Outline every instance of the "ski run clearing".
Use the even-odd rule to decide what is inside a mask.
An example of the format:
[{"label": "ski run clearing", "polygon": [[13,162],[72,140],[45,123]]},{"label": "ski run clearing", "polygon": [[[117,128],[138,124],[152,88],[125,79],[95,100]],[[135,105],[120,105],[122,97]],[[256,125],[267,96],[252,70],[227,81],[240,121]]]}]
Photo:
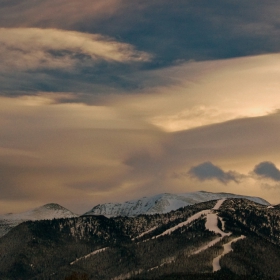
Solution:
[{"label": "ski run clearing", "polygon": [[153,231],[158,227],[156,226],[144,232],[136,237],[131,240],[134,240],[140,238],[145,235]]},{"label": "ski run clearing", "polygon": [[69,264],[72,265],[76,263],[81,260],[86,259],[91,256],[95,255],[104,251],[108,249],[108,247],[104,247],[106,248],[99,249],[94,251],[89,254],[79,258]]},{"label": "ski run clearing", "polygon": [[220,255],[213,259],[213,272],[217,271],[221,269],[220,262],[221,257],[225,255],[233,250],[231,246],[231,244],[241,239],[243,239],[246,237],[243,235],[239,236],[241,237],[236,238],[229,242],[223,245],[224,249],[224,252]]},{"label": "ski run clearing", "polygon": [[209,248],[213,246],[217,243],[222,240],[222,237],[219,237],[211,241],[204,246],[200,248],[191,254],[189,255],[194,255],[199,253],[203,251],[208,249]]},{"label": "ski run clearing", "polygon": [[224,198],[219,200],[218,200],[216,204],[212,209],[215,210],[219,210],[220,207],[226,199]]},{"label": "ski run clearing", "polygon": [[[211,241],[197,250],[191,253],[189,256],[194,255],[206,250],[222,240],[225,236],[229,236],[233,233],[230,232],[226,233],[224,232],[225,228],[225,222],[216,214],[216,210],[218,210],[226,199],[220,199],[212,209],[203,210],[195,214],[187,219],[186,221],[182,222],[175,226],[152,238],[155,239],[165,235],[169,235],[170,234],[181,227],[189,224],[205,215],[206,219],[205,227],[207,230],[215,232],[216,234],[220,236]],[[224,249],[223,253],[213,259],[213,272],[217,271],[221,269],[220,262],[221,257],[225,255],[233,250],[231,244],[245,238],[243,234],[242,236],[238,237],[223,245]],[[102,252],[108,249],[107,247],[97,250],[96,250],[89,254],[79,258],[69,264],[72,265],[84,259]],[[166,261],[155,267],[148,269],[148,271],[153,271],[151,270],[157,269],[165,264],[170,263],[174,261],[175,257],[171,258],[167,261]],[[155,230],[158,227],[156,226],[131,239],[133,240],[137,239]],[[120,275],[113,279],[122,279],[122,277],[132,275],[129,273],[126,275]],[[218,226],[218,220],[220,220],[222,224],[222,231]],[[138,273],[140,273],[144,270],[139,270]],[[147,240],[141,241],[146,242]]]},{"label": "ski run clearing", "polygon": [[[230,232],[226,233],[223,230],[225,230],[225,222],[215,213],[221,206],[226,199],[220,199],[212,209],[204,210],[199,212],[195,214],[189,218],[184,222],[182,222],[175,226],[152,238],[155,239],[165,235],[170,234],[179,228],[183,226],[187,225],[196,220],[200,218],[201,216],[206,215],[206,221],[205,226],[207,230],[212,231],[221,236],[213,240],[208,243],[197,250],[190,254],[190,256],[201,252],[206,250],[222,240],[225,236],[229,236],[233,233]],[[243,235],[223,245],[224,249],[223,253],[217,257],[213,259],[213,272],[221,269],[220,265],[220,261],[221,257],[233,250],[231,246],[232,243],[245,238]],[[160,265],[149,269],[150,271],[156,269],[161,266],[169,262],[165,262]],[[218,219],[222,222],[222,231],[218,226]],[[141,235],[142,236],[156,228],[154,228],[146,232]]]},{"label": "ski run clearing", "polygon": [[179,228],[183,226],[187,225],[203,216],[203,215],[207,215],[206,228],[207,229],[221,235],[222,237],[228,235],[229,235],[220,230],[217,225],[218,225],[218,218],[217,214],[213,213],[213,210],[218,210],[222,204],[225,200],[226,199],[222,199],[217,201],[216,205],[212,209],[204,210],[203,210],[195,214],[186,220],[187,221],[182,222],[175,226],[152,238],[153,239],[158,238],[165,235],[170,234]]},{"label": "ski run clearing", "polygon": [[210,210],[204,210],[195,214],[186,220],[187,221],[182,222],[175,226],[154,237],[152,239],[158,238],[165,235],[170,234],[176,230],[181,227],[189,224],[194,221],[198,219],[203,215],[207,215],[208,214],[212,211]]}]

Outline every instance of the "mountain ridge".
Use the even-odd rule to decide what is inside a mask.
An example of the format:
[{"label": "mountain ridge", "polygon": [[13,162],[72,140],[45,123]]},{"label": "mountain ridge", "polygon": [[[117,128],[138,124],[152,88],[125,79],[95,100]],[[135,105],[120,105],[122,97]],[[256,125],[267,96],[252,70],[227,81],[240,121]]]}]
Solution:
[{"label": "mountain ridge", "polygon": [[174,274],[182,275],[181,279],[267,279],[271,280],[279,279],[280,273],[280,210],[262,205],[250,200],[241,198],[229,198],[204,202],[192,205],[164,214],[146,215],[139,215],[135,217],[123,217],[107,218],[103,216],[82,216],[74,218],[24,222],[13,229],[9,233],[0,239],[0,279],[35,279],[63,280],[76,279],[96,280],[145,279],[178,279],[167,277]]},{"label": "mountain ridge", "polygon": [[11,213],[0,215],[0,237],[4,235],[8,232],[13,228],[23,222],[28,221],[32,221],[47,220],[63,218],[68,218],[79,217],[69,210],[60,205],[56,203],[49,203],[44,205],[43,205],[27,211],[19,213]]},{"label": "mountain ridge", "polygon": [[223,193],[215,193],[203,191],[196,192],[192,192],[176,194],[166,193],[159,194],[152,196],[148,197],[144,197],[139,199],[130,200],[123,203],[109,203],[99,204],[95,206],[90,210],[82,215],[103,215],[107,217],[126,216],[133,217],[142,214],[154,214],[167,213],[173,210],[176,210],[182,207],[211,200],[214,200],[224,198],[245,198],[260,204],[266,205],[270,205],[270,203],[263,199],[258,197],[240,195],[222,192]]}]

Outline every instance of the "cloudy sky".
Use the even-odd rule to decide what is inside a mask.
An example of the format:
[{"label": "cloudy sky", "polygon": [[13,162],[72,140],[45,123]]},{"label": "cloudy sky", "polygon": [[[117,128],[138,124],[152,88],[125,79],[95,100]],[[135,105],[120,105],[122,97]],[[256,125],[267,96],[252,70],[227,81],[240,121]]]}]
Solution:
[{"label": "cloudy sky", "polygon": [[263,1],[219,0],[152,0],[148,1],[136,0],[0,0],[0,214],[23,211],[51,202],[56,202],[78,213],[83,213],[99,203],[122,201],[165,192],[179,193],[201,190],[216,192],[228,192],[262,197],[272,203],[280,203],[280,3],[272,0]]}]

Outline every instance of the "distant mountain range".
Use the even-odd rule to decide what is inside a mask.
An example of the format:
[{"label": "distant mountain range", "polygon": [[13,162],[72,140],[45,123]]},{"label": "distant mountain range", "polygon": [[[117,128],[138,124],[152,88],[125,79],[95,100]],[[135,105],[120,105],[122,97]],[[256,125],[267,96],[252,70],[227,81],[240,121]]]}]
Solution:
[{"label": "distant mountain range", "polygon": [[226,198],[227,194],[220,194],[223,198],[212,200],[212,194],[200,192],[202,196],[208,194],[209,201],[186,206],[167,213],[151,215],[139,215],[135,217],[122,216],[107,218],[101,215],[90,215],[70,218],[23,222],[15,227],[6,234],[0,238],[0,279],[10,280],[19,279],[24,280],[35,279],[62,280],[81,279],[85,280],[158,279],[198,280],[203,279],[249,280],[253,279],[270,280],[280,279],[280,210],[261,200],[262,204],[243,198]]},{"label": "distant mountain range", "polygon": [[224,198],[245,198],[247,199],[263,205],[270,205],[270,203],[263,199],[258,197],[247,196],[239,195],[228,193],[214,193],[202,191],[195,192],[191,192],[187,193],[177,194],[164,193],[149,197],[144,197],[140,199],[133,200],[127,201],[123,203],[111,203],[99,204],[94,207],[83,215],[103,215],[107,217],[126,216],[131,217],[136,216],[140,214],[157,214],[167,213],[174,210],[190,205],[207,201],[219,199]]},{"label": "distant mountain range", "polygon": [[14,227],[23,222],[28,221],[49,220],[63,218],[69,218],[78,217],[78,216],[67,209],[63,207],[58,204],[52,203],[50,203],[34,209],[24,212],[17,214],[10,213],[4,215],[0,215],[0,237],[4,235]]},{"label": "distant mountain range", "polygon": [[[141,214],[145,214],[149,215],[154,214],[161,214],[170,212],[186,206],[207,201],[220,199],[223,198],[245,198],[263,205],[270,205],[267,201],[259,197],[245,196],[228,193],[214,193],[202,191],[194,192],[176,194],[164,193],[149,197],[144,197],[140,199],[132,200],[122,203],[111,203],[99,204],[81,216],[98,215],[102,215],[108,217],[124,216],[133,217]],[[0,215],[0,237],[4,235],[16,226],[23,222],[28,221],[50,220],[54,219],[78,217],[78,216],[69,210],[55,203],[50,203],[40,207],[24,212],[16,214],[12,213]]]}]

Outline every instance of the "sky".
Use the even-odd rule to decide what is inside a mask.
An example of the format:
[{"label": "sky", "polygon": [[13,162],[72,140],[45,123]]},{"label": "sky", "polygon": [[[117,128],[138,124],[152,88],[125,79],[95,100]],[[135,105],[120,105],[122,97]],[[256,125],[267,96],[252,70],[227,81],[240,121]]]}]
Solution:
[{"label": "sky", "polygon": [[262,197],[273,204],[280,203],[280,7],[278,1],[210,0],[152,0],[148,1],[138,0],[0,0],[0,214],[25,211],[53,201],[81,215],[99,203],[120,202],[161,193],[182,193],[195,191],[224,192]]}]

